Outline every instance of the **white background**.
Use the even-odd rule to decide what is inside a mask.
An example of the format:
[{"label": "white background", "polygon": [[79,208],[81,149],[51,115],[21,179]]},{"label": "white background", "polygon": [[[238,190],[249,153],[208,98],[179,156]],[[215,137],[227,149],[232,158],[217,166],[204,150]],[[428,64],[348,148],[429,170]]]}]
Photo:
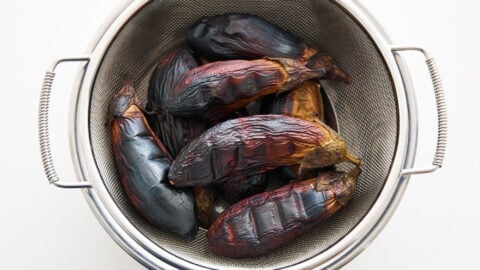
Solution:
[{"label": "white background", "polygon": [[[45,0],[41,1],[10,1],[0,7],[1,61],[0,113],[1,117],[0,148],[1,183],[0,200],[0,269],[144,269],[138,263],[117,246],[95,219],[80,191],[59,189],[47,184],[40,162],[36,127],[39,95],[44,73],[52,60],[59,57],[81,55],[105,19],[121,2],[112,0],[104,1],[85,0],[78,1]],[[443,169],[431,174],[413,176],[401,203],[387,226],[366,250],[344,268],[352,269],[478,269],[478,250],[480,221],[479,200],[480,180],[477,174],[479,169],[478,113],[480,96],[478,90],[480,47],[480,3],[470,0],[445,1],[431,0],[408,0],[398,1],[362,0],[363,4],[371,11],[397,44],[411,44],[427,48],[436,59],[445,85],[449,116],[449,134],[447,154]],[[59,69],[52,99],[51,131],[55,162],[61,178],[67,180],[76,179],[71,164],[68,142],[67,117],[72,81],[78,66],[66,65]],[[435,144],[436,118],[432,89],[422,58],[414,53],[406,53],[416,88],[420,121],[420,131],[417,166],[431,164]]]}]

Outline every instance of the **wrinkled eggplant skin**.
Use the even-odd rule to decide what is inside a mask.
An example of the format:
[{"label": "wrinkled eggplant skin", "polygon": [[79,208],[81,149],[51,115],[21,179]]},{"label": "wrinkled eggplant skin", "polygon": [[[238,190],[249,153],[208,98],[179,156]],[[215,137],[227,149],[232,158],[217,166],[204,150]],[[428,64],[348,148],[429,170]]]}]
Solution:
[{"label": "wrinkled eggplant skin", "polygon": [[330,217],[345,205],[353,196],[360,169],[355,167],[348,174],[340,171],[330,171],[321,173],[317,178],[292,183],[275,190],[254,195],[233,205],[220,215],[208,230],[208,241],[211,248],[216,254],[233,258],[256,257],[272,251],[279,247],[283,246],[299,236],[318,226],[323,221]]},{"label": "wrinkled eggplant skin", "polygon": [[171,155],[175,157],[188,142],[206,129],[206,122],[199,119],[184,118],[172,115],[165,110],[166,103],[165,96],[171,96],[174,87],[184,74],[193,69],[199,66],[199,64],[191,53],[185,47],[180,47],[172,50],[162,57],[151,76],[149,83],[146,110],[152,113],[146,117],[153,130],[165,145]]},{"label": "wrinkled eggplant skin", "polygon": [[171,95],[173,88],[183,75],[189,71],[199,66],[199,64],[193,55],[184,47],[180,47],[172,50],[167,53],[161,58],[156,67],[149,82],[147,109],[156,110],[163,108],[165,104],[164,95]]},{"label": "wrinkled eggplant skin", "polygon": [[[135,95],[133,89],[127,93],[120,93],[112,100],[111,111],[112,148],[119,177],[129,199],[140,214],[153,225],[174,233],[188,240],[192,240],[195,236],[198,229],[198,224],[194,213],[195,204],[193,194],[190,189],[175,189],[169,184],[167,176],[172,160],[165,147],[152,132],[139,106],[132,102],[129,106],[117,106],[118,101],[126,100],[126,97]],[[121,107],[126,108],[124,112],[118,111]],[[137,98],[130,98],[131,102]]]},{"label": "wrinkled eggplant skin", "polygon": [[217,186],[217,190],[224,200],[231,204],[235,203],[254,194],[256,194],[265,191],[268,184],[265,174],[258,174],[249,177],[243,181],[227,181]]},{"label": "wrinkled eggplant skin", "polygon": [[258,59],[266,56],[270,57],[293,58],[304,61],[316,52],[316,50],[308,46],[299,38],[288,31],[257,16],[248,14],[227,14],[210,17],[206,17],[202,19],[187,31],[187,44],[199,52],[212,61],[231,59]]},{"label": "wrinkled eggplant skin", "polygon": [[171,95],[165,95],[166,101],[165,107],[168,112],[174,115],[188,117],[202,117],[207,120],[213,121],[226,116],[265,95],[287,91],[310,79],[322,78],[326,71],[322,69],[311,69],[307,68],[295,59],[279,58],[272,59],[244,60],[234,60],[214,62],[199,67],[187,72],[177,84]]},{"label": "wrinkled eggplant skin", "polygon": [[257,115],[225,121],[211,128],[195,139],[184,148],[173,162],[169,174],[170,182],[174,185],[180,187],[204,184],[219,184],[226,181],[242,181],[250,176],[272,170],[280,166],[297,164],[306,169],[322,167],[345,161],[360,164],[359,159],[348,152],[344,141],[338,134],[323,123],[315,123],[287,116],[277,115]]},{"label": "wrinkled eggplant skin", "polygon": [[[249,177],[243,181],[227,181],[223,184],[217,185],[217,191],[222,197],[228,203],[232,204],[251,195],[259,193],[264,191],[267,187],[268,183],[266,178],[266,174],[258,174]],[[261,98],[255,101],[250,103],[240,112],[241,116],[240,117],[259,114],[263,102]]]}]

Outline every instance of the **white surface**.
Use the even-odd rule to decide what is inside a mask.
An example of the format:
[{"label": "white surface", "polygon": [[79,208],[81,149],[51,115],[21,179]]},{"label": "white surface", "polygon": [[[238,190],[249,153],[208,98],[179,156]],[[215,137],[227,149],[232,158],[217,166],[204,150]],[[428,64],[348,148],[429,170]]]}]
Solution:
[{"label": "white surface", "polygon": [[[48,184],[40,164],[36,129],[39,92],[45,70],[52,60],[58,57],[81,55],[105,18],[119,5],[119,1],[65,1],[46,0],[42,1],[10,1],[0,9],[1,59],[2,88],[0,92],[2,123],[0,135],[0,162],[3,173],[0,206],[2,217],[0,223],[0,269],[144,269],[140,265],[119,248],[96,221],[80,191],[58,189]],[[426,47],[436,59],[445,85],[449,114],[449,136],[447,154],[444,168],[432,174],[413,176],[398,210],[382,232],[364,252],[347,265],[344,269],[472,269],[477,267],[477,245],[480,241],[480,216],[478,197],[480,182],[475,172],[479,167],[477,132],[479,95],[478,90],[480,36],[478,32],[480,5],[477,1],[463,0],[456,1],[412,0],[396,1],[364,0],[364,4],[374,15],[398,44],[411,44]],[[69,92],[76,65],[67,65],[58,70],[59,75],[55,83],[51,124],[55,163],[62,179],[74,179],[68,148],[66,117],[70,98]],[[417,162],[418,166],[431,164],[435,141],[435,111],[432,91],[422,59],[413,52],[407,55],[416,86],[421,128]]]}]

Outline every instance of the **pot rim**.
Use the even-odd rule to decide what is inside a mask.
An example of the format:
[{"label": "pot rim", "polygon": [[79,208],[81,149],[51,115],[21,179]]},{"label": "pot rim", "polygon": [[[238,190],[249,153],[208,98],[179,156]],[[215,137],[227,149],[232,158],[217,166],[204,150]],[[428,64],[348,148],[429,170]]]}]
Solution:
[{"label": "pot rim", "polygon": [[[90,56],[90,61],[81,71],[74,88],[70,107],[69,130],[71,152],[75,171],[80,181],[89,181],[93,187],[83,191],[89,205],[98,220],[113,239],[129,254],[146,267],[168,269],[184,268],[207,269],[215,267],[214,265],[198,265],[178,257],[158,246],[142,234],[121,212],[104,185],[93,155],[89,127],[89,108],[91,93],[97,72],[103,58],[111,42],[126,22],[139,10],[149,3],[149,0],[127,0],[107,19],[92,41],[87,51]],[[398,129],[395,155],[384,185],[373,206],[354,228],[341,239],[322,253],[290,267],[300,269],[321,267],[326,268],[338,268],[349,262],[371,243],[390,219],[402,197],[408,183],[409,175],[402,175],[402,169],[410,167],[413,163],[416,150],[417,134],[416,103],[408,71],[400,55],[392,52],[392,42],[380,25],[366,9],[358,1],[344,0],[331,0],[353,17],[364,28],[376,45],[388,68],[395,88],[398,111]]]}]

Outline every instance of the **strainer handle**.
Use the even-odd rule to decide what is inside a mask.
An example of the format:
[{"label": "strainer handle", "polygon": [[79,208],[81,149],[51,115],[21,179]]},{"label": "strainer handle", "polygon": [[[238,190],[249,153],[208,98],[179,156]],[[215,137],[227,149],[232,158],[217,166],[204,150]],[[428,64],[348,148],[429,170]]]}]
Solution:
[{"label": "strainer handle", "polygon": [[445,99],[443,86],[436,63],[433,57],[431,57],[425,49],[419,47],[407,46],[394,46],[391,51],[416,51],[420,52],[425,56],[427,65],[433,84],[437,109],[438,129],[436,149],[432,166],[423,168],[415,168],[403,169],[402,173],[403,175],[427,173],[432,172],[442,167],[446,149],[447,139],[447,112]]},{"label": "strainer handle", "polygon": [[58,64],[65,62],[89,62],[90,58],[89,56],[82,56],[78,57],[62,58],[54,61],[46,72],[42,86],[40,97],[38,127],[40,150],[41,158],[45,173],[50,184],[53,184],[58,187],[65,188],[92,188],[91,184],[87,182],[63,182],[59,179],[54,166],[50,146],[50,142],[48,121],[49,103],[51,90],[55,76],[55,70]]}]

